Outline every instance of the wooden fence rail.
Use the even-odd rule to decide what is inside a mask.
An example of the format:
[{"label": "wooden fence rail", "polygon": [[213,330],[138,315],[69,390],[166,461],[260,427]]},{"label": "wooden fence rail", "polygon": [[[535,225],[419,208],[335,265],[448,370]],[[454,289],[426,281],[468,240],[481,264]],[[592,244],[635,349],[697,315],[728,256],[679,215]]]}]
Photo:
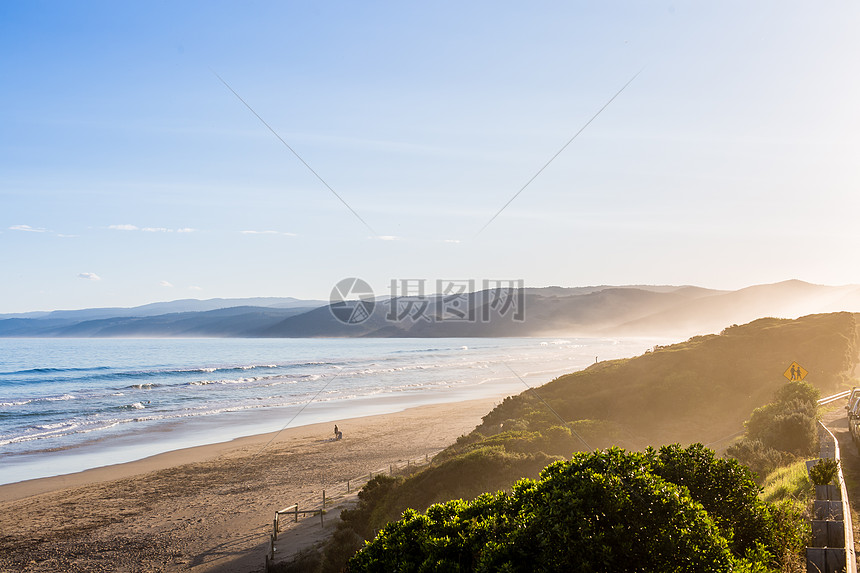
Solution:
[{"label": "wooden fence rail", "polygon": [[275,557],[278,552],[277,542],[279,533],[281,532],[282,516],[292,516],[292,522],[297,523],[300,515],[320,516],[320,523],[323,528],[326,507],[334,504],[373,479],[376,476],[384,474],[393,475],[397,472],[409,472],[421,466],[429,463],[432,457],[441,449],[418,457],[388,464],[388,468],[383,468],[371,471],[364,475],[349,479],[341,483],[341,491],[334,496],[327,497],[326,490],[322,490],[322,499],[319,509],[300,510],[298,502],[275,512],[272,531],[270,538],[269,549],[265,557],[265,571],[268,572],[275,561]]}]

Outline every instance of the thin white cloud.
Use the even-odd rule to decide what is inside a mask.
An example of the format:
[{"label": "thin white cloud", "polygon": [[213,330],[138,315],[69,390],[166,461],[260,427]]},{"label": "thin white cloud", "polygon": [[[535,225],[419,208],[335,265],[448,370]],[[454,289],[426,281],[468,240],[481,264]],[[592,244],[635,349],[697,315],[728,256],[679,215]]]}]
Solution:
[{"label": "thin white cloud", "polygon": [[196,286],[189,286],[188,289],[194,291],[202,291],[203,289],[202,287]]},{"label": "thin white cloud", "polygon": [[89,272],[82,272],[84,273],[79,273],[77,276],[82,279],[95,281],[99,281],[102,279],[97,274]]},{"label": "thin white cloud", "polygon": [[294,233],[284,232],[272,230],[265,230],[261,231],[253,230],[243,230],[239,232],[242,234],[259,235],[271,235],[288,236],[293,237],[297,235]]},{"label": "thin white cloud", "polygon": [[9,227],[9,230],[30,232],[43,233],[48,231],[43,228],[35,228],[28,225],[14,225]]},{"label": "thin white cloud", "polygon": [[196,229],[186,227],[182,228],[174,229],[162,227],[140,227],[130,224],[117,224],[115,225],[109,225],[108,229],[112,230],[127,231],[137,231],[153,233],[170,233],[174,232],[179,233],[191,233],[196,231]]},{"label": "thin white cloud", "polygon": [[159,282],[159,286],[171,288],[173,288],[174,285],[169,282],[165,280],[163,280]]},{"label": "thin white cloud", "polygon": [[461,241],[457,239],[446,239],[442,241],[448,243],[458,244],[462,242]]},{"label": "thin white cloud", "polygon": [[383,235],[381,236],[377,236],[378,239],[386,241],[396,241],[400,240],[400,237],[396,236],[388,235]]}]

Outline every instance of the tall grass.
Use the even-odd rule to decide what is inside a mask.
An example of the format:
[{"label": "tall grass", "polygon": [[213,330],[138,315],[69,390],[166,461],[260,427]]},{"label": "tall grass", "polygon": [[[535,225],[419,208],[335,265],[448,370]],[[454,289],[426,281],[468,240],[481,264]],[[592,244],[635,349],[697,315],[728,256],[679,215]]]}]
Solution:
[{"label": "tall grass", "polygon": [[814,488],[808,476],[805,461],[799,461],[787,466],[779,468],[767,475],[764,481],[761,498],[768,502],[776,502],[784,500],[789,500],[799,503],[804,510],[814,495]]}]

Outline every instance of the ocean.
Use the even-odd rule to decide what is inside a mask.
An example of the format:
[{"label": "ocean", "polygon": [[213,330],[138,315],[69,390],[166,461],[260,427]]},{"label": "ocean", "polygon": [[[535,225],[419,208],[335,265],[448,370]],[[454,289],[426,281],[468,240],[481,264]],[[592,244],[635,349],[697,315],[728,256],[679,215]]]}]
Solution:
[{"label": "ocean", "polygon": [[515,394],[601,360],[638,355],[662,339],[468,339],[0,339],[0,484],[69,473],[142,458],[167,451],[308,424],[397,411],[413,406]]}]

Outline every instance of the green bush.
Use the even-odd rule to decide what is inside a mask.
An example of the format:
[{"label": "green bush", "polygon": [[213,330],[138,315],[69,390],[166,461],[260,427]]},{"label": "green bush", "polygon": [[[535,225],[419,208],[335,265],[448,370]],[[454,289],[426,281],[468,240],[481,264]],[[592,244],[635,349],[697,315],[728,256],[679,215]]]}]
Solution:
[{"label": "green bush", "polygon": [[341,512],[341,520],[347,523],[354,531],[365,539],[371,538],[375,532],[389,517],[384,510],[384,506],[390,495],[402,482],[402,478],[395,478],[384,475],[378,475],[364,485],[358,494],[359,502],[353,510],[346,509]]},{"label": "green bush", "polygon": [[726,456],[737,459],[741,463],[747,466],[757,477],[760,482],[766,476],[778,468],[789,465],[798,459],[795,455],[766,446],[759,441],[745,438],[727,448]]},{"label": "green bush", "polygon": [[814,485],[827,485],[834,481],[838,473],[839,467],[839,461],[835,459],[819,459],[819,461],[809,469],[809,476]]},{"label": "green bush", "polygon": [[[484,494],[471,502],[456,500],[431,506],[425,515],[408,509],[399,521],[390,523],[350,561],[350,572],[487,571],[767,571],[779,564],[779,555],[787,544],[792,546],[797,523],[780,509],[760,501],[750,472],[732,460],[720,460],[699,444],[683,449],[676,445],[636,454],[617,449],[575,454],[570,461],[559,461],[546,467],[538,480],[520,480],[509,493]],[[780,526],[792,531],[773,531]]]},{"label": "green bush", "polygon": [[745,436],[726,450],[726,455],[735,458],[747,466],[762,479],[777,468],[790,464],[800,456],[806,456],[818,450],[817,407],[819,391],[804,381],[795,381],[783,385],[774,395],[775,401],[754,410],[750,418],[745,424]]},{"label": "green bush", "polygon": [[777,551],[762,534],[767,529],[766,524],[768,517],[765,504],[758,497],[759,489],[750,470],[733,459],[716,459],[714,452],[699,444],[692,445],[685,449],[675,444],[662,447],[659,451],[649,450],[652,471],[667,481],[687,488],[695,500],[701,503],[730,544],[734,555],[743,555],[747,552],[755,549],[756,544],[763,544],[769,551]]}]

